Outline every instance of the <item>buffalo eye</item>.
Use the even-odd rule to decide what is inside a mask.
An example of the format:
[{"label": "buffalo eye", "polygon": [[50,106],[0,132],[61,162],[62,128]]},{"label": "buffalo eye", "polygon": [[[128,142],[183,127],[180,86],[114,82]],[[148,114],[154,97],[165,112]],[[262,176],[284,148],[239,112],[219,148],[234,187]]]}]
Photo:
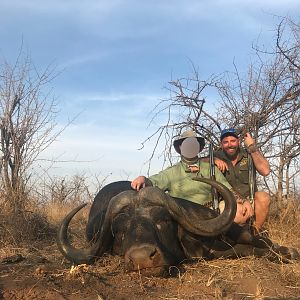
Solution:
[{"label": "buffalo eye", "polygon": [[164,219],[162,220],[156,221],[156,228],[159,230],[161,230],[163,227],[168,226],[170,225],[171,221],[168,219]]}]

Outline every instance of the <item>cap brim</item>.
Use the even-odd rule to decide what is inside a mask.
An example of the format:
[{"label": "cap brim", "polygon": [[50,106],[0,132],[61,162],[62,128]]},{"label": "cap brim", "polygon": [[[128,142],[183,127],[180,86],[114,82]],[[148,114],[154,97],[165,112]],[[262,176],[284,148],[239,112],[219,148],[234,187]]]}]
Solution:
[{"label": "cap brim", "polygon": [[228,132],[224,134],[220,137],[221,142],[225,137],[232,136],[236,138],[240,138],[239,137],[236,133]]}]

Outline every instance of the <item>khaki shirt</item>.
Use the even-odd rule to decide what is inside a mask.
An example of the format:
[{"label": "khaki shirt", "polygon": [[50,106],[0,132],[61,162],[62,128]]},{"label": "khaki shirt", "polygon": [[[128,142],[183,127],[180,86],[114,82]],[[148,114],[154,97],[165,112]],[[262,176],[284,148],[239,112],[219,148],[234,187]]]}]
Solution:
[{"label": "khaki shirt", "polygon": [[[249,176],[248,159],[248,155],[245,150],[241,149],[238,158],[237,164],[234,167],[231,161],[222,150],[216,151],[214,154],[214,156],[226,162],[228,166],[229,170],[225,171],[224,175],[227,180],[236,192],[240,194],[244,198],[249,197],[250,193],[249,184]],[[256,185],[255,186],[255,190],[257,190]]]},{"label": "khaki shirt", "polygon": [[[188,172],[188,165],[181,161],[175,165],[168,168],[162,171],[155,175],[148,177],[154,186],[158,187],[169,194],[171,196],[184,199],[203,205],[213,200],[212,199],[211,186],[207,184],[197,181],[191,179],[197,176],[210,178],[210,170],[209,163],[198,160],[199,172],[195,173]],[[215,172],[216,180],[232,190],[232,188],[223,175],[216,167]]]}]

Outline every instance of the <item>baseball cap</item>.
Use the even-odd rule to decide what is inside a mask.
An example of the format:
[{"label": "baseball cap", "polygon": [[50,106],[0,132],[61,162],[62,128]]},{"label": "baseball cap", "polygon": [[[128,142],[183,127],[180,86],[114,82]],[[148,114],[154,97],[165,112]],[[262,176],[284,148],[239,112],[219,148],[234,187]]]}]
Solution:
[{"label": "baseball cap", "polygon": [[220,140],[222,141],[225,137],[229,136],[233,136],[237,138],[239,138],[237,131],[233,128],[227,128],[229,129],[224,129],[221,131]]}]

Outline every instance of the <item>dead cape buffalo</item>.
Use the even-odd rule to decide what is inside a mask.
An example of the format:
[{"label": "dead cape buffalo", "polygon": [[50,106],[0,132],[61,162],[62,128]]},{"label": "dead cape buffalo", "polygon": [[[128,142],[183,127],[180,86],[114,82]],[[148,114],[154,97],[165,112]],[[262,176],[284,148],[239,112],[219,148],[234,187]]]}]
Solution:
[{"label": "dead cape buffalo", "polygon": [[85,203],[71,211],[63,220],[60,226],[57,239],[58,247],[62,253],[67,259],[76,264],[85,263],[92,263],[106,252],[125,257],[125,265],[128,270],[135,270],[150,269],[159,272],[165,270],[168,266],[175,265],[187,258],[202,257],[210,259],[220,257],[235,257],[252,255],[269,257],[275,259],[279,256],[286,260],[300,258],[299,253],[294,249],[276,245],[267,238],[256,235],[251,235],[249,231],[233,222],[236,211],[236,202],[232,193],[225,187],[219,183],[205,178],[197,178],[196,180],[204,182],[215,187],[224,199],[225,203],[225,210],[219,215],[212,210],[201,205],[181,199],[171,197],[156,187],[145,187],[138,192],[131,189],[129,181],[120,181],[109,184],[101,189],[95,198],[90,210],[86,231],[86,235],[90,245],[86,248],[78,249],[72,246],[68,238],[68,227],[71,220],[77,212],[85,206]]}]

